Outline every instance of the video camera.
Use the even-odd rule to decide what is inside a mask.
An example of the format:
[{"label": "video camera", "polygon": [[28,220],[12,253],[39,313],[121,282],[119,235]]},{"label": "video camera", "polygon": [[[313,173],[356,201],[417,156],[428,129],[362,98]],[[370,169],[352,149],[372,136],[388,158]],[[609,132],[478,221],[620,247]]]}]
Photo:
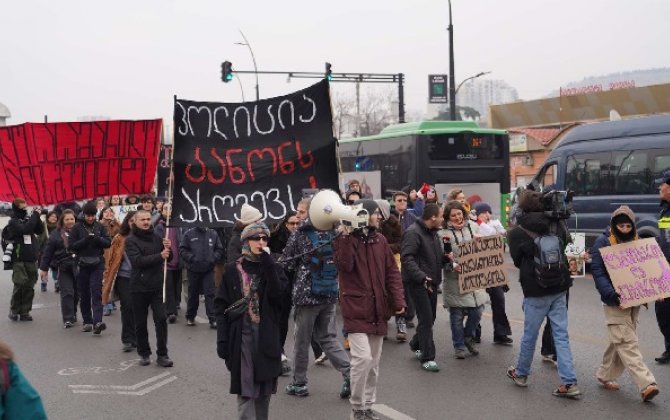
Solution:
[{"label": "video camera", "polygon": [[572,201],[574,196],[574,192],[570,190],[563,191],[557,190],[551,190],[542,194],[542,202],[544,209],[544,214],[550,218],[557,219],[568,219],[574,212],[572,205]]}]

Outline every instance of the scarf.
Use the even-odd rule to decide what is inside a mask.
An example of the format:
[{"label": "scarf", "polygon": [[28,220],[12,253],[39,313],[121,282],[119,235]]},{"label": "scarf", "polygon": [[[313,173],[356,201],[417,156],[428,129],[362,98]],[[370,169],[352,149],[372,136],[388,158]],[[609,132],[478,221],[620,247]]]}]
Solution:
[{"label": "scarf", "polygon": [[248,304],[247,313],[252,323],[259,324],[260,320],[259,297],[257,291],[258,282],[257,275],[251,275],[244,270],[242,266],[242,262],[245,257],[243,256],[236,261],[236,266],[240,277],[244,299],[248,299]]}]

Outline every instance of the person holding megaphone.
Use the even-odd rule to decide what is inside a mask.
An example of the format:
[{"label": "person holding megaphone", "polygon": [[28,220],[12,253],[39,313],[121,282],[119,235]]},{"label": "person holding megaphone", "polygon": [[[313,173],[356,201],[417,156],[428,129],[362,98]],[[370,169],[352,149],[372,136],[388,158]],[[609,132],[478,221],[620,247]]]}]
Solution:
[{"label": "person holding megaphone", "polygon": [[340,226],[341,234],[334,239],[333,244],[335,250],[334,259],[339,274],[340,292],[340,304],[345,328],[348,333],[351,358],[351,394],[352,418],[357,419],[376,418],[372,413],[382,350],[383,339],[387,332],[387,323],[392,315],[402,315],[405,311],[404,291],[398,267],[385,237],[379,233],[381,214],[378,204],[374,200],[365,199],[356,201],[353,205],[361,205],[369,216],[366,227],[353,229],[345,225]]}]

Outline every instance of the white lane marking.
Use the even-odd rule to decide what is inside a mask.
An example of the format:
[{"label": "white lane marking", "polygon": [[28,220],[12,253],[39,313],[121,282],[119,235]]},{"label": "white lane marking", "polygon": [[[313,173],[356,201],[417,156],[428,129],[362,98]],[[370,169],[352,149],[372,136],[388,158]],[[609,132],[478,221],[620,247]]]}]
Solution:
[{"label": "white lane marking", "polygon": [[[146,385],[147,381],[135,385],[131,387],[113,386],[98,386],[105,389],[74,389],[71,391],[75,394],[86,394],[109,395],[117,394],[118,395],[141,396],[145,395],[157,389],[178,379],[178,376],[171,376],[163,380],[138,391],[120,390],[111,390],[114,389],[136,389],[137,385],[141,384]],[[150,378],[152,382],[156,380],[155,378]],[[164,374],[159,375],[160,378],[166,375]],[[93,387],[92,385],[87,387]],[[170,372],[167,373],[169,376]]]},{"label": "white lane marking", "polygon": [[374,404],[371,409],[378,413],[390,418],[393,420],[415,420],[415,419],[404,414],[384,404]]},{"label": "white lane marking", "polygon": [[164,372],[164,373],[157,375],[146,380],[130,386],[114,385],[69,385],[69,388],[80,389],[100,389],[123,390],[128,390],[133,391],[158,380],[166,376],[171,375],[171,372]]}]

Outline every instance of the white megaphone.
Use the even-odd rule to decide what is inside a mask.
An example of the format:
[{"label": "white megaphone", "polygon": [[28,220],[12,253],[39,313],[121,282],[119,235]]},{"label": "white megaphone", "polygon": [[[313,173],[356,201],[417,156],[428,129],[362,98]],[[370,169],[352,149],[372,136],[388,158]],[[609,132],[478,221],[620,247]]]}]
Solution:
[{"label": "white megaphone", "polygon": [[351,206],[347,206],[342,203],[338,194],[332,190],[324,189],[315,194],[310,202],[309,211],[309,218],[313,226],[318,230],[324,231],[333,229],[338,224],[342,224],[353,229],[365,228],[368,224],[368,213],[361,204]]}]

